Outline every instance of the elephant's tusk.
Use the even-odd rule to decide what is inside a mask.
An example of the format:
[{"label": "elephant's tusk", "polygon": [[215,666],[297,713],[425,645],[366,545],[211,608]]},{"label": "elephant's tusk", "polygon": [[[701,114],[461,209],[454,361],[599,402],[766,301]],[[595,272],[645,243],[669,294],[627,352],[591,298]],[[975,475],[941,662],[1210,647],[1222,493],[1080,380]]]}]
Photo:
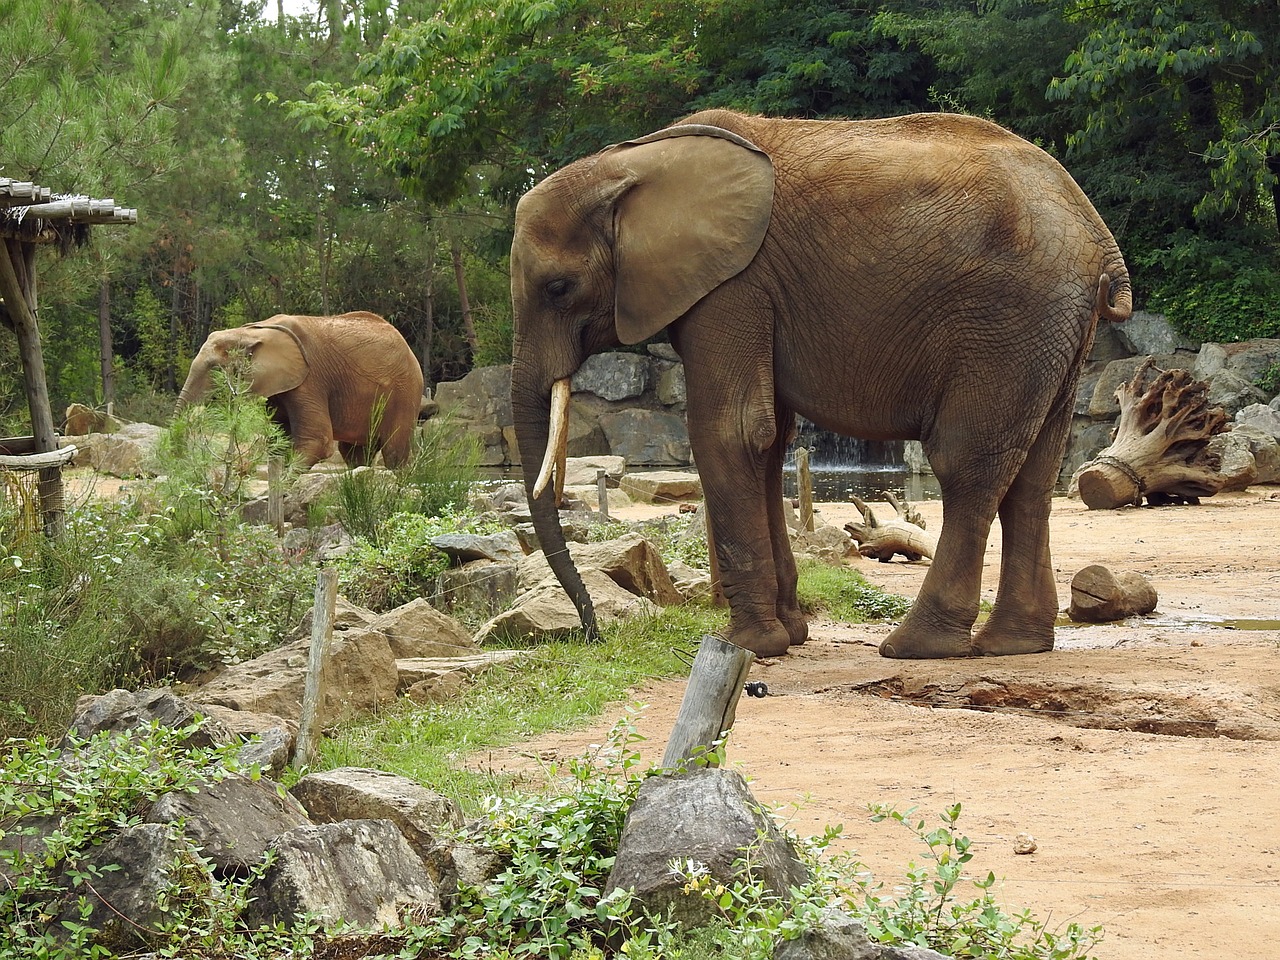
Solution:
[{"label": "elephant's tusk", "polygon": [[535,499],[541,496],[552,479],[553,471],[558,467],[559,478],[556,487],[557,501],[562,493],[567,452],[568,430],[568,407],[571,389],[569,379],[565,378],[557,381],[552,385],[549,434],[543,462],[534,486],[534,495]]}]

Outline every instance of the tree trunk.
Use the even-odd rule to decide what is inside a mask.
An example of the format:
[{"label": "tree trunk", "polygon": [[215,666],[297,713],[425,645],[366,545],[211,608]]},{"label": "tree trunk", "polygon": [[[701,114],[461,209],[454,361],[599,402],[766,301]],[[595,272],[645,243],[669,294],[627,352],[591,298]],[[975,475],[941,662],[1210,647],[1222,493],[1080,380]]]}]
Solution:
[{"label": "tree trunk", "polygon": [[110,322],[110,281],[105,276],[100,282],[98,304],[98,319],[100,346],[100,364],[103,392],[103,403],[109,407],[114,400],[113,346]]},{"label": "tree trunk", "polygon": [[890,492],[885,495],[895,510],[895,517],[887,521],[878,521],[869,505],[856,496],[851,499],[863,515],[864,523],[847,523],[845,529],[859,546],[860,556],[890,562],[895,554],[902,554],[910,561],[917,561],[923,558],[933,559],[937,544],[936,536],[925,530],[924,520],[910,503],[902,503]]},{"label": "tree trunk", "polygon": [[451,255],[459,299],[465,337],[470,347],[471,354],[474,359],[478,351],[478,344],[466,287],[460,243],[455,239],[451,245]]},{"label": "tree trunk", "polygon": [[171,310],[169,320],[168,337],[166,347],[164,381],[166,389],[171,392],[177,390],[176,375],[176,358],[183,275],[181,244],[175,242],[175,256],[171,276]]},{"label": "tree trunk", "polygon": [[[1150,356],[1127,382],[1116,391],[1121,410],[1111,445],[1078,469],[1072,479],[1072,487],[1090,509],[1112,509],[1129,504],[1140,505],[1144,496],[1153,504],[1214,495],[1227,480],[1220,472],[1220,458],[1206,446],[1214,436],[1229,429],[1229,422],[1222,408],[1208,406],[1208,383],[1195,380],[1187,370],[1161,371]],[[1147,379],[1152,370],[1155,374],[1148,384]]]}]

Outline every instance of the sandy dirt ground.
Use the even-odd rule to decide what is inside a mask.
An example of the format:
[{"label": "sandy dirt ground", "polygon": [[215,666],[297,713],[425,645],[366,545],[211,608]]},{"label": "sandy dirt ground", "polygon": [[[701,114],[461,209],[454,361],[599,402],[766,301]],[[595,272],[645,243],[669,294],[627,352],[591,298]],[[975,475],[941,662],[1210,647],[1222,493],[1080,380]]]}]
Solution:
[{"label": "sandy dirt ground", "polygon": [[[1095,955],[1102,960],[1275,960],[1280,949],[1280,490],[1257,488],[1187,506],[1089,512],[1077,501],[1054,501],[1052,545],[1061,608],[1068,606],[1073,573],[1092,562],[1144,574],[1160,595],[1156,614],[1107,625],[1057,627],[1056,650],[1046,655],[965,661],[903,662],[880,658],[875,647],[890,627],[813,622],[811,640],[788,657],[754,664],[751,679],[768,683],[768,698],[742,698],[727,751],[728,763],[751,779],[753,792],[801,835],[818,834],[826,824],[843,824],[842,848],[852,850],[884,880],[894,881],[922,847],[901,825],[869,822],[868,803],[915,809],[933,822],[948,804],[963,804],[959,829],[974,840],[973,875],[997,874],[994,892],[1009,909],[1027,907],[1052,926],[1072,920],[1106,930]],[[537,769],[537,758],[578,755],[595,743],[635,704],[617,704],[588,729],[546,736],[481,763]],[[635,691],[645,758],[659,761],[683,694],[683,681],[655,682]],[[914,597],[928,563],[853,561],[870,581]],[[997,525],[984,566],[984,598],[993,599],[1000,563]],[[852,505],[821,504],[826,521],[841,524],[855,517]],[[920,508],[932,530],[941,527],[941,504],[927,501]],[[1014,849],[1019,833],[1035,837],[1036,852],[1019,856]]]}]

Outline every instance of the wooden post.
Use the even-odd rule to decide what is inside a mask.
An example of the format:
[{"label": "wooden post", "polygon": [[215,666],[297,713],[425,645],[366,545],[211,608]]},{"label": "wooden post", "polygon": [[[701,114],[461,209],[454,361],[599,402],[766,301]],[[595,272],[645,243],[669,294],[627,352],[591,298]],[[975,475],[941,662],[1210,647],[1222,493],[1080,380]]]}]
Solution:
[{"label": "wooden post", "polygon": [[693,664],[683,700],[662,761],[663,770],[673,772],[684,766],[718,766],[717,758],[707,755],[713,744],[722,738],[732,727],[738,703],[754,656],[752,652],[715,636],[703,636]]},{"label": "wooden post", "polygon": [[598,505],[598,511],[603,522],[609,522],[610,518],[607,491],[607,476],[606,471],[602,469],[597,469],[596,478]]},{"label": "wooden post", "polygon": [[282,464],[279,457],[271,456],[268,460],[268,521],[275,531],[278,537],[283,536],[283,503]]},{"label": "wooden post", "polygon": [[337,572],[331,569],[321,569],[317,575],[313,609],[313,618],[308,661],[298,734],[293,762],[295,767],[302,767],[310,761],[319,739],[318,718],[318,706],[322,697],[321,677],[328,644],[331,638],[337,591]]},{"label": "wooden post", "polygon": [[809,450],[799,446],[796,450],[797,478],[797,484],[800,509],[800,526],[805,531],[812,532],[815,528],[811,476],[809,462]]}]

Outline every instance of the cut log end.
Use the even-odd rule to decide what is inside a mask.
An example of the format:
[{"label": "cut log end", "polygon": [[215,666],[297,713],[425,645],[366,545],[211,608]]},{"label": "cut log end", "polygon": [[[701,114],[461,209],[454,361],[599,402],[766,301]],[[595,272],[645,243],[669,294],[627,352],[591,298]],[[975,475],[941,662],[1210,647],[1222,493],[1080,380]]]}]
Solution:
[{"label": "cut log end", "polygon": [[1115,465],[1104,462],[1095,462],[1086,466],[1077,476],[1077,487],[1081,499],[1089,509],[1112,509],[1123,506],[1140,504],[1142,492],[1137,482],[1128,474]]}]

